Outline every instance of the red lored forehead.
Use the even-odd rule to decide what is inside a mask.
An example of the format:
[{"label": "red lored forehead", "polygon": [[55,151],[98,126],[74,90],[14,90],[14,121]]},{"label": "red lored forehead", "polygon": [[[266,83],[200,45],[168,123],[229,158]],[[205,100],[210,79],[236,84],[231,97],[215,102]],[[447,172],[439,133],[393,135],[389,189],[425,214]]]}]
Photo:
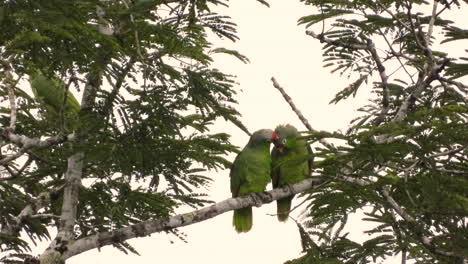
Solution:
[{"label": "red lored forehead", "polygon": [[276,131],[273,131],[271,139],[273,140],[277,140],[278,138]]}]

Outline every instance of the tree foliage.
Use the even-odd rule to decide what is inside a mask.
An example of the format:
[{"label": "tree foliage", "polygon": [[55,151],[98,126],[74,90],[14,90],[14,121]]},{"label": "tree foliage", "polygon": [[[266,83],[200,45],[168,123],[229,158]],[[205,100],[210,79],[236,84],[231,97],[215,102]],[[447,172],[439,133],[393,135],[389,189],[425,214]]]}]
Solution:
[{"label": "tree foliage", "polygon": [[[233,77],[211,67],[211,51],[228,53],[245,60],[239,52],[213,48],[206,36],[213,33],[222,38],[237,40],[235,25],[228,17],[210,11],[214,5],[226,5],[225,1],[163,1],[159,0],[117,1],[104,1],[96,0],[36,1],[3,1],[0,5],[0,49],[2,60],[1,78],[3,87],[0,91],[2,106],[0,120],[2,127],[0,195],[0,246],[2,251],[14,253],[4,258],[1,262],[16,261],[28,257],[29,246],[20,235],[24,231],[33,242],[52,239],[50,231],[64,229],[62,221],[65,192],[71,184],[67,179],[74,153],[83,153],[82,158],[74,161],[82,162],[80,182],[76,190],[79,194],[71,241],[106,231],[111,231],[149,219],[159,219],[171,215],[176,207],[183,205],[197,207],[209,203],[200,187],[207,187],[212,179],[203,174],[207,170],[224,168],[230,165],[224,155],[237,149],[229,143],[229,135],[225,133],[209,133],[209,124],[220,118],[230,120],[245,129],[238,119],[239,114],[232,106],[236,103]],[[52,118],[45,114],[44,105],[32,95],[27,78],[39,70],[47,77],[66,84],[66,89],[81,98],[81,109],[77,118],[78,126],[74,131],[67,130],[63,124],[71,120],[69,115]],[[24,136],[23,139],[51,140],[52,144],[46,147],[12,140],[12,136]],[[125,251],[135,251],[126,241],[115,241],[114,245]],[[12,97],[16,109],[9,102]],[[12,117],[17,120],[11,127]],[[168,230],[176,235],[178,230]],[[75,137],[67,137],[72,131]]]},{"label": "tree foliage", "polygon": [[[468,1],[381,1],[303,0],[316,11],[298,20],[308,28],[307,34],[323,43],[324,66],[351,79],[350,84],[337,94],[330,103],[338,103],[369,87],[374,95],[345,133],[316,131],[308,124],[309,133],[303,137],[315,146],[313,179],[307,179],[293,188],[278,189],[272,192],[237,198],[183,215],[174,215],[174,210],[181,205],[199,207],[210,203],[200,188],[208,186],[211,180],[203,172],[230,166],[224,155],[237,150],[229,141],[229,133],[211,133],[208,126],[221,117],[249,133],[233,106],[236,102],[233,77],[211,67],[213,53],[226,53],[248,63],[247,58],[237,51],[210,45],[208,34],[236,41],[235,25],[228,17],[211,11],[215,5],[226,5],[227,1],[207,0],[156,0],[118,1],[26,0],[0,2],[1,101],[0,126],[0,250],[11,253],[0,261],[7,263],[59,263],[86,250],[111,244],[125,252],[136,252],[126,239],[162,231],[179,235],[177,227],[198,222],[223,212],[267,202],[310,188],[312,182],[322,182],[304,193],[307,209],[298,226],[304,254],[288,263],[372,263],[397,255],[417,263],[465,263],[468,257],[467,111],[466,100],[468,67],[466,52],[445,49],[444,43],[467,43],[467,30],[449,20],[451,9],[466,8]],[[62,106],[54,108],[56,115],[49,115],[43,100],[33,97],[27,79],[39,71],[48,79],[60,83]],[[349,214],[364,211],[363,227],[370,238],[362,242],[352,240],[347,232]],[[48,239],[50,246],[37,258],[29,255],[30,246],[23,238],[24,233],[35,243]],[[67,96],[71,93],[81,100],[78,115],[67,115]],[[328,139],[342,141],[339,145],[327,144]],[[287,102],[293,105],[290,97],[283,93]],[[273,78],[275,87],[282,91]]]},{"label": "tree foliage", "polygon": [[[468,152],[467,147],[468,135],[466,95],[468,90],[466,83],[468,70],[463,50],[444,49],[443,43],[455,41],[466,45],[468,38],[466,30],[458,27],[450,19],[450,11],[456,8],[467,9],[466,3],[429,1],[341,1],[305,0],[304,3],[316,8],[317,12],[299,19],[299,24],[305,24],[308,29],[307,34],[323,43],[324,66],[355,81],[338,93],[331,103],[337,103],[370,86],[374,95],[368,104],[359,108],[363,115],[353,120],[346,133],[310,133],[310,142],[314,143],[321,139],[335,139],[344,143],[339,146],[317,147],[314,175],[326,182],[305,195],[308,203],[303,221],[298,225],[305,255],[288,263],[373,263],[393,255],[420,263],[464,263],[468,257]],[[370,237],[361,243],[348,239],[349,231],[346,226],[349,214],[364,212],[361,226]]]}]

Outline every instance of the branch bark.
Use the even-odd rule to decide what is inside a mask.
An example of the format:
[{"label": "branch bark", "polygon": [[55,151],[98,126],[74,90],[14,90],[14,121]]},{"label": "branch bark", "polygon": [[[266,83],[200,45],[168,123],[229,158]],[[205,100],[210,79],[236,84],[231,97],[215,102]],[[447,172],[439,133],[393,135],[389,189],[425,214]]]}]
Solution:
[{"label": "branch bark", "polygon": [[[84,152],[78,151],[67,159],[67,170],[64,177],[65,185],[59,225],[57,235],[49,245],[47,249],[41,254],[40,259],[41,264],[63,263],[65,259],[63,255],[69,245],[74,242],[74,226],[76,222],[76,216],[79,197],[79,189],[81,185],[82,179]],[[94,106],[97,92],[101,84],[102,74],[103,68],[88,74],[81,104],[80,111],[91,111]],[[83,131],[83,129],[76,131],[77,137],[77,141],[82,141],[86,140],[86,131]],[[104,56],[105,60],[109,60],[107,56]]]},{"label": "branch bark", "polygon": [[87,237],[77,240],[70,244],[64,253],[62,258],[66,259],[89,250],[112,244],[118,242],[122,242],[132,238],[147,236],[159,232],[189,225],[204,221],[224,213],[237,209],[253,206],[259,207],[264,204],[299,193],[303,192],[318,185],[322,181],[317,179],[307,179],[302,182],[269,191],[252,194],[236,198],[230,198],[220,202],[204,208],[187,213],[178,215],[163,219],[152,219],[133,225],[118,229],[112,232],[106,232]]},{"label": "branch bark", "polygon": [[[317,130],[313,129],[309,122],[308,121],[303,115],[300,111],[295,105],[292,99],[278,83],[274,77],[271,78],[271,79],[275,88],[279,90],[283,97],[293,110],[301,121],[309,131],[314,132],[318,132]],[[319,142],[324,145],[330,148],[334,147],[333,146],[325,140],[320,138]]]},{"label": "branch bark", "polygon": [[[416,219],[406,212],[393,198],[389,193],[386,187],[381,189],[382,196],[383,195],[388,203],[399,216],[403,218],[406,222],[411,224],[417,228],[419,227],[419,223],[417,223]],[[432,239],[429,237],[422,234],[422,230],[416,230],[416,235],[418,235],[421,243],[430,251],[436,254],[451,257],[458,256],[454,252],[450,252],[441,250],[434,247],[432,243]]]},{"label": "branch bark", "polygon": [[54,189],[50,191],[41,193],[24,208],[21,211],[17,216],[13,218],[13,222],[3,227],[2,228],[1,232],[5,234],[11,235],[13,236],[18,234],[21,229],[21,225],[25,219],[29,218],[33,218],[38,211],[49,204],[50,196],[55,193],[61,190],[64,187],[62,186]]},{"label": "branch bark", "polygon": [[[421,94],[424,90],[427,87],[435,80],[438,78],[439,73],[443,70],[450,60],[448,59],[444,59],[439,63],[434,65],[426,75],[421,71],[417,82],[412,93],[408,96],[407,96],[402,104],[398,109],[396,114],[390,122],[400,122],[404,120],[407,116],[409,110],[411,106]],[[388,134],[384,134],[376,138],[376,142],[380,144],[383,143],[387,143],[391,142],[394,138],[389,136]]]},{"label": "branch bark", "polygon": [[0,160],[0,165],[4,165],[26,153],[29,150],[33,148],[46,148],[56,144],[73,141],[76,139],[74,134],[64,135],[59,135],[55,136],[42,140],[39,138],[30,138],[26,136],[13,133],[10,129],[0,128],[0,136],[6,140],[17,145],[21,146],[20,150],[17,153],[9,155]]}]

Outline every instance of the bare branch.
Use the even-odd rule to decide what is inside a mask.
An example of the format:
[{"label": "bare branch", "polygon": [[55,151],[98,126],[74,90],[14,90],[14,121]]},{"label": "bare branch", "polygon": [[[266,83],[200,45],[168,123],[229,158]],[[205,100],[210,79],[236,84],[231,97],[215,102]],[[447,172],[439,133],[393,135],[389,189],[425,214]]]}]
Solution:
[{"label": "bare branch", "polygon": [[62,239],[70,240],[73,239],[73,227],[75,223],[76,217],[76,213],[78,201],[78,191],[81,185],[82,171],[84,154],[83,152],[79,152],[68,158],[67,166],[67,170],[65,174],[65,187],[62,206],[61,215],[61,229],[59,232],[58,236]]},{"label": "bare branch", "polygon": [[11,60],[11,56],[1,61],[2,66],[5,68],[4,74],[5,72],[5,76],[4,81],[5,87],[8,93],[8,96],[10,108],[10,117],[9,130],[14,131],[16,126],[17,112],[16,97],[14,93],[14,89],[17,83],[16,81],[15,83],[12,73],[12,68],[10,60]]},{"label": "bare branch", "polygon": [[[396,114],[390,122],[399,122],[403,121],[406,117],[411,106],[416,100],[424,90],[425,88],[429,86],[431,82],[438,78],[439,73],[443,70],[450,60],[446,58],[442,60],[439,64],[435,64],[425,78],[422,72],[420,72],[418,80],[416,84],[412,93],[408,96],[406,98],[399,108]],[[376,138],[376,143],[382,143],[389,142],[393,140],[387,133]]]},{"label": "bare branch", "polygon": [[125,241],[132,238],[147,236],[154,233],[168,230],[193,224],[209,219],[232,210],[253,206],[260,206],[267,203],[299,193],[307,190],[318,184],[321,180],[313,179],[307,179],[302,182],[265,192],[251,194],[236,198],[230,198],[220,202],[204,208],[187,213],[173,216],[168,218],[160,219],[152,219],[133,225],[118,229],[112,232],[104,232],[77,240],[68,246],[68,250],[63,253],[63,258],[67,259],[73,256],[95,248],[99,248],[103,246]]},{"label": "bare branch", "polygon": [[[412,4],[410,0],[409,3],[407,15],[411,25],[410,30],[414,36],[416,42],[419,47],[423,50],[425,55],[432,60],[430,61],[435,63],[435,59],[429,46],[430,42],[426,41],[426,38],[419,24],[418,28],[419,32],[416,32],[416,28],[413,22],[411,11]],[[424,43],[420,42],[424,40]]]},{"label": "bare branch", "polygon": [[23,135],[17,135],[10,131],[10,129],[0,128],[0,136],[10,142],[18,145],[22,146],[20,150],[16,154],[9,155],[4,158],[0,160],[0,165],[4,165],[11,161],[16,159],[25,153],[29,150],[33,148],[46,148],[51,146],[57,144],[69,141],[75,141],[75,134],[65,135],[59,135],[48,138],[44,140],[40,140],[39,138],[30,138]]},{"label": "bare branch", "polygon": [[449,59],[444,59],[440,64],[436,64],[427,75],[426,79],[421,78],[419,79],[413,92],[410,96],[408,96],[399,109],[396,115],[392,121],[397,122],[404,120],[406,118],[409,107],[414,101],[431,82],[436,79],[438,75],[445,67],[449,61]]},{"label": "bare branch", "polygon": [[[74,241],[74,226],[76,222],[76,216],[79,197],[79,190],[81,185],[84,161],[84,152],[80,151],[69,157],[67,161],[67,170],[64,177],[65,184],[60,219],[60,223],[57,236],[53,239],[46,250],[41,255],[41,262],[48,263],[52,259],[61,258],[61,253],[65,247]],[[96,71],[88,74],[86,83],[80,108],[80,111],[88,111],[93,108],[95,103],[97,92],[102,82],[102,71]],[[76,130],[77,140],[81,141],[85,140],[85,133],[81,130]],[[110,57],[104,56],[103,60],[107,62]]]},{"label": "bare branch", "polygon": [[467,148],[467,146],[461,146],[459,147],[451,150],[447,150],[447,151],[434,154],[427,156],[430,158],[436,157],[449,155],[455,153],[456,153],[463,150]]},{"label": "bare branch", "polygon": [[[273,86],[277,89],[279,90],[283,97],[288,103],[292,109],[296,114],[301,121],[309,131],[314,132],[318,132],[317,130],[313,129],[309,122],[308,121],[303,115],[300,110],[296,107],[292,99],[278,83],[274,77],[272,77],[271,80],[273,82]],[[320,139],[319,142],[324,145],[330,148],[333,146],[324,139]]]},{"label": "bare branch", "polygon": [[388,79],[388,75],[386,74],[386,70],[380,57],[377,53],[377,51],[375,45],[371,39],[367,38],[366,40],[367,44],[367,50],[368,50],[377,66],[382,83],[382,95],[383,99],[382,102],[382,106],[383,106],[380,114],[378,120],[383,120],[384,117],[389,110],[389,96]]},{"label": "bare branch", "polygon": [[[12,86],[8,85],[7,87],[11,113],[10,116],[10,120],[9,129],[12,131],[14,131],[16,127],[17,112],[16,99],[14,92],[14,88]],[[8,74],[7,76],[7,80],[11,79],[11,74]]]},{"label": "bare branch", "polygon": [[36,215],[36,212],[48,205],[50,200],[50,196],[55,193],[63,189],[63,185],[50,191],[41,193],[26,206],[17,216],[13,218],[13,222],[10,223],[2,228],[1,232],[10,235],[17,235],[21,229],[21,225],[25,219],[29,218],[46,217],[46,215],[42,214]]},{"label": "bare branch", "polygon": [[383,88],[383,105],[385,108],[388,107],[389,103],[388,81],[388,77],[385,71],[385,67],[380,57],[377,53],[377,51],[375,45],[371,39],[367,37],[366,42],[367,40],[367,49],[370,53],[377,66],[381,79]]},{"label": "bare branch", "polygon": [[431,38],[433,31],[433,29],[435,21],[437,14],[437,9],[438,1],[433,1],[434,4],[433,5],[432,15],[429,24],[428,31],[426,35],[426,41],[427,45],[430,45]]},{"label": "bare branch", "polygon": [[444,12],[449,6],[450,8],[451,3],[452,5],[454,1],[452,1],[447,5],[446,5],[437,13],[435,17],[436,17],[440,16],[442,12]]},{"label": "bare branch", "polygon": [[393,20],[397,21],[399,24],[409,31],[413,31],[411,29],[408,25],[404,23],[398,18],[387,8],[379,1],[374,2],[376,3],[387,13],[391,16]]},{"label": "bare branch", "polygon": [[400,57],[402,57],[410,61],[414,60],[408,56],[405,55],[400,53],[397,53],[392,46],[392,45],[384,33],[381,29],[378,29],[378,30],[380,34],[384,39],[390,49],[392,55],[395,56],[401,66],[407,74],[413,83],[414,83],[413,77],[406,68],[402,61],[401,61]]}]

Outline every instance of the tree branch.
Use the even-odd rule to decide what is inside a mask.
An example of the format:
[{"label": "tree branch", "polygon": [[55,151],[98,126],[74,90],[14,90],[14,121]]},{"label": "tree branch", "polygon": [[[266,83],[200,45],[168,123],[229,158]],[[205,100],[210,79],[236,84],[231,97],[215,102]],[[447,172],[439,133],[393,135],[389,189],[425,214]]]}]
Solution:
[{"label": "tree branch", "polygon": [[118,229],[112,232],[104,232],[77,240],[70,245],[63,255],[65,260],[66,259],[86,251],[119,242],[122,242],[132,238],[146,236],[150,235],[154,233],[168,230],[193,224],[204,221],[224,213],[237,209],[253,206],[260,206],[267,203],[299,193],[304,192],[323,181],[315,179],[307,179],[302,182],[269,191],[251,194],[236,198],[230,198],[220,202],[204,208],[187,213],[173,216],[168,218],[160,219],[152,219],[133,225]]},{"label": "tree branch", "polygon": [[4,73],[5,75],[4,82],[6,90],[7,90],[10,108],[11,114],[10,112],[10,117],[9,130],[14,131],[16,126],[17,112],[16,97],[14,93],[14,89],[16,85],[20,78],[20,76],[17,81],[14,81],[14,79],[12,73],[12,69],[11,60],[12,56],[10,56],[5,59],[1,60],[1,64],[5,69]]},{"label": "tree branch", "polygon": [[446,151],[434,154],[428,156],[428,158],[431,158],[436,157],[449,155],[455,153],[456,153],[463,150],[467,148],[467,146],[461,146],[459,147],[454,149],[450,149]]},{"label": "tree branch", "polygon": [[431,39],[431,38],[433,31],[433,29],[435,21],[437,14],[437,9],[438,1],[432,1],[434,2],[433,5],[432,15],[429,24],[428,31],[426,35],[426,42],[429,47]]},{"label": "tree branch", "polygon": [[367,50],[368,50],[377,66],[378,71],[382,82],[382,95],[383,99],[382,102],[382,106],[383,106],[378,118],[377,117],[378,123],[379,123],[384,120],[385,115],[387,114],[390,108],[389,105],[389,96],[388,79],[388,75],[386,74],[386,70],[380,57],[377,52],[375,45],[371,39],[367,38],[366,40],[367,44]]},{"label": "tree branch", "polygon": [[[388,191],[384,186],[381,190],[381,194],[384,196],[386,200],[390,205],[406,222],[411,224],[415,226],[419,226],[415,218],[408,214],[391,196]],[[416,233],[418,235],[421,242],[428,250],[436,254],[451,257],[458,256],[453,252],[449,252],[445,251],[435,248],[433,244],[432,243],[432,239],[422,234],[422,230],[417,230]]]},{"label": "tree branch", "polygon": [[[408,96],[406,98],[402,104],[398,109],[396,114],[390,122],[401,122],[407,117],[410,107],[416,100],[424,90],[428,86],[429,86],[431,82],[438,78],[439,73],[443,70],[450,60],[451,59],[444,58],[439,64],[435,64],[425,78],[424,77],[421,71],[417,82],[412,93]],[[388,143],[394,139],[387,134],[376,137],[376,143]]]},{"label": "tree branch", "polygon": [[378,29],[379,33],[383,38],[387,44],[389,48],[392,55],[395,56],[401,66],[407,74],[411,80],[414,85],[414,82],[413,77],[408,71],[403,63],[400,58],[401,57],[409,61],[413,61],[414,59],[406,55],[401,53],[402,52],[397,53],[392,46],[392,45],[386,36],[386,34],[380,29]]},{"label": "tree branch", "polygon": [[408,25],[404,23],[398,18],[387,8],[381,3],[379,2],[381,1],[376,1],[377,4],[386,12],[392,17],[392,19],[396,21],[402,26],[406,29],[410,31],[412,31],[410,27]]},{"label": "tree branch", "polygon": [[64,142],[75,141],[75,134],[63,135],[59,135],[48,138],[44,140],[40,140],[39,138],[30,138],[26,136],[22,135],[18,135],[12,132],[10,129],[0,128],[0,136],[6,140],[10,142],[21,146],[20,150],[17,153],[9,155],[4,158],[0,160],[0,165],[4,165],[13,160],[14,160],[22,155],[32,148],[46,148],[56,144],[59,144]]},{"label": "tree branch", "polygon": [[[14,92],[14,86],[10,85],[7,86],[11,113],[10,116],[10,120],[9,129],[12,131],[14,131],[16,127],[17,112],[16,99]],[[10,81],[12,78],[11,73],[8,73],[7,76],[7,81]]]},{"label": "tree branch", "polygon": [[[312,132],[318,132],[317,130],[313,129],[309,122],[308,121],[303,115],[300,111],[295,105],[292,99],[278,83],[274,77],[272,77],[271,80],[273,82],[273,86],[277,89],[279,90],[283,97],[287,102],[298,117],[308,130]],[[325,146],[330,147],[328,148],[333,148],[333,146],[324,139],[320,139],[319,142]]]},{"label": "tree branch", "polygon": [[[64,177],[65,184],[60,219],[60,223],[57,236],[51,242],[46,250],[40,255],[40,263],[54,263],[58,260],[64,260],[63,256],[64,248],[74,242],[74,226],[76,222],[76,216],[79,197],[79,191],[82,179],[84,152],[79,151],[69,157],[67,161],[67,170]],[[80,107],[80,112],[91,112],[95,104],[97,92],[102,82],[102,73],[105,69],[101,68],[88,73],[86,82]],[[82,141],[86,140],[86,132],[83,128],[76,131],[77,136],[77,141]],[[104,50],[103,59],[106,65],[110,58]],[[96,6],[98,14],[99,12],[99,6]]]},{"label": "tree branch", "polygon": [[406,98],[402,105],[399,109],[396,115],[392,121],[397,122],[404,120],[406,118],[409,107],[412,103],[432,81],[436,79],[438,75],[448,63],[450,59],[444,59],[440,64],[436,64],[431,70],[425,79],[420,79],[417,83],[415,88],[411,95]]},{"label": "tree branch", "polygon": [[50,191],[41,193],[24,208],[21,211],[17,216],[13,218],[13,222],[3,227],[2,228],[1,232],[13,236],[17,234],[21,229],[21,225],[25,219],[39,217],[36,214],[36,212],[48,205],[50,200],[50,196],[55,193],[63,189],[63,185]]}]

